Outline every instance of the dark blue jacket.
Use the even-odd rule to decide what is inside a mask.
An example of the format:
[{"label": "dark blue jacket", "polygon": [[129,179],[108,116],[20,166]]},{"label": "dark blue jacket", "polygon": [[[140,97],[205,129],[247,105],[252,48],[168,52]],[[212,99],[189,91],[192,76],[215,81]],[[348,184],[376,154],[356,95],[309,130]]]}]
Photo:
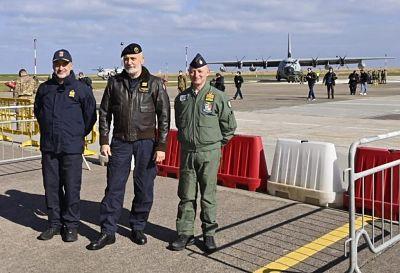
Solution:
[{"label": "dark blue jacket", "polygon": [[91,89],[86,85],[75,79],[76,78],[72,70],[71,74],[65,79],[63,84],[57,83],[57,77],[54,73],[51,79],[45,82],[40,85],[36,94],[34,106],[34,113],[38,121],[40,128],[40,148],[42,152],[66,153],[70,154],[75,153],[82,153],[84,149],[84,137],[90,133],[97,119],[96,110],[96,102]]}]

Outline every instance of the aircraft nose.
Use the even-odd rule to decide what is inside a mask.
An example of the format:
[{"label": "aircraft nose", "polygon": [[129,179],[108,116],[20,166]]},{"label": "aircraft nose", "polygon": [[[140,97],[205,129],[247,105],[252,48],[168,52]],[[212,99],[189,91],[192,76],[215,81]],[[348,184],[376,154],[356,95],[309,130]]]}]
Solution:
[{"label": "aircraft nose", "polygon": [[285,70],[285,74],[294,74],[294,68],[289,66],[287,67],[285,67],[284,72]]}]

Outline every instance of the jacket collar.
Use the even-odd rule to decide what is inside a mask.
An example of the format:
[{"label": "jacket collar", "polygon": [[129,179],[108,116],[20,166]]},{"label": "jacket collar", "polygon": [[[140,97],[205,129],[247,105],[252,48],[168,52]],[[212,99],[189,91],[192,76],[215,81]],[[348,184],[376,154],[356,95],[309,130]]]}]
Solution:
[{"label": "jacket collar", "polygon": [[[72,85],[72,83],[75,79],[76,81],[75,75],[73,71],[74,70],[71,70],[70,75],[67,76],[64,80],[63,84],[67,86],[68,85]],[[60,85],[57,80],[58,78],[56,74],[54,72],[52,75],[52,79],[56,84]]]},{"label": "jacket collar", "polygon": [[[209,83],[207,81],[200,91],[198,92],[197,97],[201,96],[206,92],[210,91],[211,87]],[[192,93],[195,94],[195,88],[194,90],[193,86],[191,86]]]},{"label": "jacket collar", "polygon": [[[142,71],[138,79],[140,83],[143,82],[148,82],[150,77],[150,73],[146,67],[142,66]],[[129,83],[130,77],[128,73],[127,73],[125,69],[124,69],[120,75],[120,76],[123,80],[124,84],[127,89],[129,89]]]}]

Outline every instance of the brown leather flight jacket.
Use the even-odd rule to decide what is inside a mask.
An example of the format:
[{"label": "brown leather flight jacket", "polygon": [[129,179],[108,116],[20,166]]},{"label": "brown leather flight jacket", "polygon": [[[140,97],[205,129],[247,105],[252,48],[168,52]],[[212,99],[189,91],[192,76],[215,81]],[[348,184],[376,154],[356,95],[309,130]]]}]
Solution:
[{"label": "brown leather flight jacket", "polygon": [[162,79],[150,74],[146,68],[142,66],[142,72],[138,79],[138,83],[134,89],[130,91],[130,78],[125,69],[122,73],[110,78],[106,87],[101,101],[99,119],[100,145],[109,144],[109,137],[111,120],[113,119],[113,136],[124,141],[135,141],[141,139],[156,139],[155,151],[165,151],[166,147],[166,141],[170,126],[170,104],[168,95],[163,84]]}]

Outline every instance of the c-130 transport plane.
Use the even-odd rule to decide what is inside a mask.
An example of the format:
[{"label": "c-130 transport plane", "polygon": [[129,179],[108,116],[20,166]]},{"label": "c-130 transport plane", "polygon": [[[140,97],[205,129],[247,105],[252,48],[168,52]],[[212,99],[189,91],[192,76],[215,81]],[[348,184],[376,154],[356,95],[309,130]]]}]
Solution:
[{"label": "c-130 transport plane", "polygon": [[222,64],[219,71],[225,72],[227,67],[236,67],[238,70],[248,66],[250,71],[256,71],[258,66],[264,69],[268,67],[278,67],[276,77],[277,80],[285,79],[289,82],[298,81],[302,73],[301,66],[306,66],[315,67],[319,65],[324,65],[327,70],[332,65],[344,66],[348,64],[358,64],[358,69],[363,69],[365,66],[364,60],[379,60],[396,59],[392,57],[345,57],[337,56],[334,58],[292,58],[290,36],[288,33],[288,43],[287,58],[283,59],[276,59],[248,60],[227,61],[215,62],[207,62],[210,64]]}]

